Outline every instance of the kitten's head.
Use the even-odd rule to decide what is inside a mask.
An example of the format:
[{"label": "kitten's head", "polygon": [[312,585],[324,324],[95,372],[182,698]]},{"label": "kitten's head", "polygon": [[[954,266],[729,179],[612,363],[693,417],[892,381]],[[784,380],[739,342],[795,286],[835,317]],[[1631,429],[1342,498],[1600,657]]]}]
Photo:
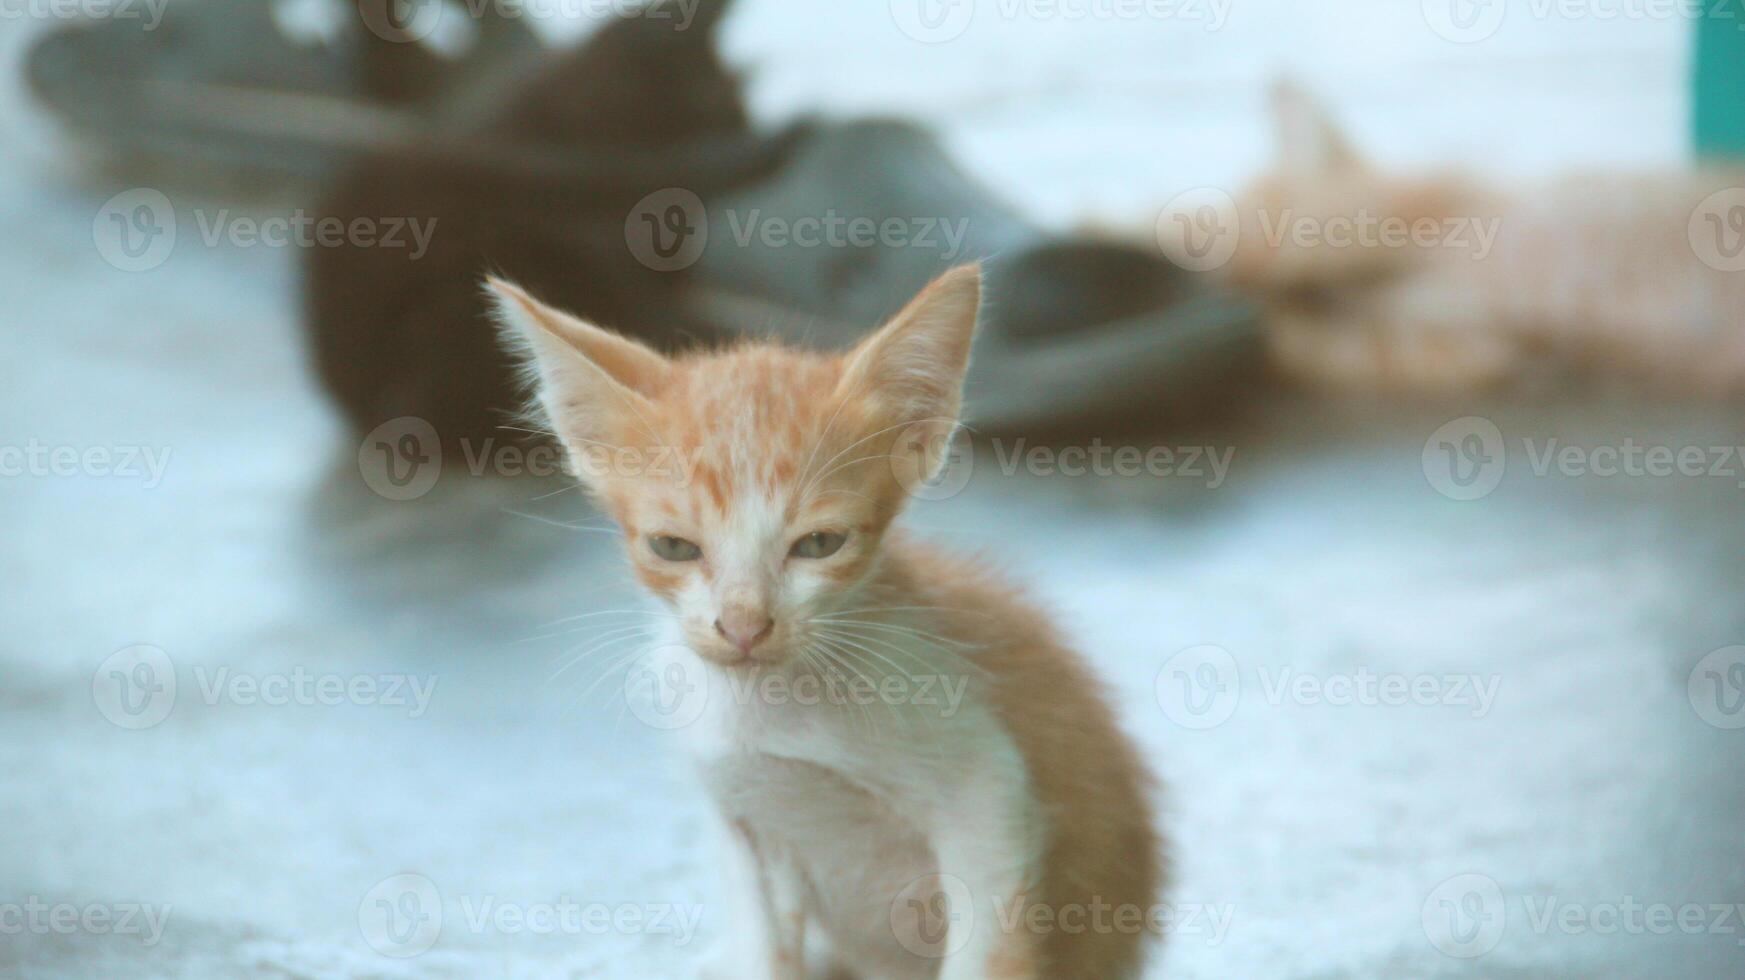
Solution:
[{"label": "kitten's head", "polygon": [[724,351],[667,356],[542,304],[511,283],[490,281],[507,336],[526,353],[539,408],[566,449],[572,469],[621,528],[635,573],[675,614],[691,648],[712,661],[730,666],[776,665],[808,645],[811,620],[864,608],[886,531],[917,482],[933,476],[956,422],[979,301],[979,268],[965,265],[934,281],[891,321],[847,353],[819,354],[753,342]]},{"label": "kitten's head", "polygon": [[1302,291],[1309,300],[1320,290],[1350,286],[1363,287],[1407,271],[1420,249],[1374,244],[1374,235],[1355,242],[1344,230],[1385,220],[1403,228],[1426,219],[1443,219],[1460,207],[1463,189],[1443,179],[1406,180],[1385,175],[1371,166],[1312,97],[1292,83],[1283,80],[1274,85],[1271,96],[1277,158],[1271,168],[1249,183],[1236,200],[1240,233],[1228,270],[1233,282],[1287,299]]}]

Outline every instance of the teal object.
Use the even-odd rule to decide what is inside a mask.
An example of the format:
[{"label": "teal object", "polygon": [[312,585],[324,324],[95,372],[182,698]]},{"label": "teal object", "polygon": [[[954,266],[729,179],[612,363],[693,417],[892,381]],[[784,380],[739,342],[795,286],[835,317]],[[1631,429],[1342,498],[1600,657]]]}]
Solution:
[{"label": "teal object", "polygon": [[1693,125],[1696,152],[1700,158],[1745,158],[1745,14],[1727,3],[1713,8],[1696,22],[1697,32],[1694,61]]}]

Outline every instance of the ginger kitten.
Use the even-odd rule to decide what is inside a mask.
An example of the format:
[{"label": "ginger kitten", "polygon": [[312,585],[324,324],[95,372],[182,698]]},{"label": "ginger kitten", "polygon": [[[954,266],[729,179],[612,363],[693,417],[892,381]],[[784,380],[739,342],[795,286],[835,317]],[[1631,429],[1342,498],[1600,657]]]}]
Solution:
[{"label": "ginger kitten", "polygon": [[[818,975],[883,980],[1116,980],[1137,976],[1166,873],[1143,765],[1085,665],[1038,612],[986,567],[936,552],[891,531],[914,480],[929,477],[944,454],[929,453],[954,431],[979,303],[980,269],[968,265],[945,274],[851,352],[820,354],[758,343],[671,358],[546,306],[509,282],[490,282],[508,336],[525,351],[543,413],[573,459],[593,448],[678,452],[692,465],[645,473],[577,467],[590,492],[621,527],[635,574],[671,611],[679,645],[670,654],[711,680],[706,710],[687,730],[700,771],[721,815],[735,873],[733,948],[717,976],[796,979]],[[1034,925],[1109,907],[1131,910],[1084,931]],[[802,690],[837,692],[802,700]]]},{"label": "ginger kitten", "polygon": [[[1745,185],[1745,172],[1709,171],[1568,176],[1513,188],[1493,187],[1459,174],[1392,175],[1369,165],[1312,99],[1291,84],[1280,84],[1273,95],[1279,161],[1237,197],[1237,246],[1227,269],[1233,281],[1256,292],[1265,304],[1270,348],[1278,366],[1300,379],[1342,391],[1471,389],[1513,379],[1541,366],[1573,367],[1605,376],[1634,377],[1677,390],[1735,393],[1745,389],[1745,274],[1736,260],[1745,244],[1745,188],[1729,198],[1711,195]],[[1360,222],[1389,222],[1396,233],[1421,228],[1420,243],[1385,242],[1377,231],[1355,245],[1325,235]]]}]

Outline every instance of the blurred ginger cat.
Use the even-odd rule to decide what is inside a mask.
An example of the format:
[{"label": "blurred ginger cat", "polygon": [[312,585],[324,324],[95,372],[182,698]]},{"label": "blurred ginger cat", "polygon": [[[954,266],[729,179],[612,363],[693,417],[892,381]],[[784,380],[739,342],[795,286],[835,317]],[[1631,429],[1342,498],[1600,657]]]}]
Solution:
[{"label": "blurred ginger cat", "polygon": [[[694,462],[692,474],[580,471],[592,494],[621,527],[635,574],[668,607],[675,637],[662,670],[698,671],[710,690],[701,717],[686,727],[736,861],[733,947],[712,976],[788,980],[819,976],[890,980],[1115,980],[1137,977],[1164,875],[1141,758],[1121,732],[1087,667],[1039,614],[982,565],[942,555],[889,532],[915,481],[929,479],[944,456],[932,451],[955,429],[979,301],[979,270],[963,266],[936,280],[891,321],[847,354],[813,354],[762,343],[672,358],[550,308],[508,283],[492,282],[509,338],[525,349],[545,416],[573,459],[597,448],[678,451]],[[803,683],[815,690],[857,679],[880,692],[876,699],[798,698]],[[911,694],[936,681],[965,695],[955,708]],[[1067,926],[1108,907],[1118,910],[1102,929]],[[794,699],[763,697],[766,682],[797,693]]]},{"label": "blurred ginger cat", "polygon": [[1605,375],[1636,376],[1669,387],[1721,393],[1745,388],[1745,270],[1745,211],[1745,173],[1681,173],[1571,177],[1505,191],[1451,174],[1400,178],[1371,169],[1310,99],[1288,84],[1273,92],[1279,162],[1244,191],[1237,203],[1239,235],[1227,269],[1232,281],[1257,293],[1266,307],[1268,339],[1274,361],[1288,374],[1341,391],[1469,389],[1518,376],[1540,363],[1564,363]]}]

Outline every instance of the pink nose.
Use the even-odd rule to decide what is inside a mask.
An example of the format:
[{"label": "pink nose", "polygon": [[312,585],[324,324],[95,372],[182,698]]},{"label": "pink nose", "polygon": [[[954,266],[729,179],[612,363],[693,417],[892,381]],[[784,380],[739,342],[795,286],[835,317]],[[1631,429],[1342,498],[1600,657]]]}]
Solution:
[{"label": "pink nose", "polygon": [[714,623],[716,631],[735,646],[742,653],[747,654],[770,634],[773,628],[773,621],[767,613],[740,608],[728,608]]}]

